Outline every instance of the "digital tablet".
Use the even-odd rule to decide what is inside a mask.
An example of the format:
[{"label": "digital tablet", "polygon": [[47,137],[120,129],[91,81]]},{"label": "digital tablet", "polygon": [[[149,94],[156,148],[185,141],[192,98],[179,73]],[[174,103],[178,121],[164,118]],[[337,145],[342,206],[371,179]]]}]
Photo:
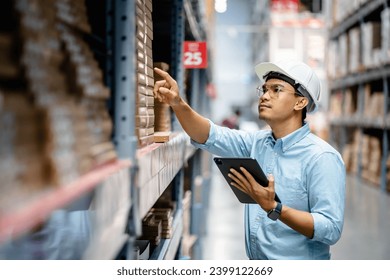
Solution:
[{"label": "digital tablet", "polygon": [[[258,203],[249,196],[249,195],[243,192],[235,187],[231,185],[232,179],[228,177],[229,169],[233,168],[242,174],[239,167],[244,167],[255,179],[258,183],[264,187],[268,186],[268,180],[266,176],[258,163],[256,159],[250,158],[229,158],[215,157],[214,161],[228,183],[230,187],[238,199],[242,203]],[[275,193],[275,199],[277,202],[281,202],[277,195]]]}]

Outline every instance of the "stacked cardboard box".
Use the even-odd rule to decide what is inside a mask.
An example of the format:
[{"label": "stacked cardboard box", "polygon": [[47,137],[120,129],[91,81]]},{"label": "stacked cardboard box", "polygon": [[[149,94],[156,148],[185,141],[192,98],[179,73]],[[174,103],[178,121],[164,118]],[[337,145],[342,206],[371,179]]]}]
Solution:
[{"label": "stacked cardboard box", "polygon": [[380,182],[381,164],[382,153],[381,152],[381,143],[379,138],[375,136],[371,136],[366,134],[361,135],[358,131],[356,131],[353,138],[352,142],[344,147],[343,154],[343,158],[346,168],[347,172],[357,174],[358,170],[359,158],[359,153],[361,158],[361,176],[375,185],[379,186]]},{"label": "stacked cardboard box", "polygon": [[148,211],[145,215],[145,218],[143,219],[142,234],[138,239],[141,240],[150,240],[152,245],[158,245],[161,240],[161,238],[166,239],[172,238],[173,230],[173,215],[176,210],[176,202],[172,200],[172,185],[169,185],[154,204]]},{"label": "stacked cardboard box", "polygon": [[57,8],[57,16],[60,20],[68,25],[73,26],[82,31],[86,33],[91,33],[91,29],[90,25],[88,21],[86,6],[84,1],[64,0],[55,0],[55,4]]},{"label": "stacked cardboard box", "polygon": [[170,208],[169,210],[165,209],[154,209],[147,213],[147,214],[142,221],[142,235],[136,240],[138,241],[143,240],[147,240],[153,246],[158,246],[162,239],[168,239],[172,238],[172,224],[173,218],[170,213]]},{"label": "stacked cardboard box", "polygon": [[156,219],[155,215],[151,212],[150,212],[143,218],[142,223],[142,236],[138,238],[141,240],[148,240],[152,243],[150,244],[156,246],[160,243],[161,240],[162,228],[162,221],[157,219]]},{"label": "stacked cardboard box", "polygon": [[65,52],[67,60],[65,69],[68,83],[68,94],[74,95],[78,103],[77,110],[77,115],[81,121],[78,132],[79,138],[77,142],[77,152],[79,165],[79,171],[84,172],[95,166],[100,165],[111,160],[116,159],[116,154],[114,146],[111,140],[112,126],[112,122],[106,107],[106,101],[110,96],[110,92],[103,82],[103,73],[94,57],[94,53],[79,34],[79,31],[87,33],[91,33],[91,28],[88,22],[86,7],[84,1],[66,0],[57,0],[57,16],[60,22],[60,34],[62,41],[65,46]]},{"label": "stacked cardboard box", "polygon": [[326,67],[327,75],[329,79],[333,79],[338,78],[338,40],[330,40],[328,44],[327,62]]},{"label": "stacked cardboard box", "polygon": [[[3,115],[14,115],[13,128],[2,135],[6,138],[21,143],[19,136],[27,140],[23,145],[25,160],[35,160],[29,169],[44,167],[45,174],[40,179],[41,174],[37,169],[35,181],[47,182],[41,184],[55,186],[68,183],[95,166],[116,158],[114,146],[110,140],[111,136],[112,124],[106,108],[106,102],[110,95],[109,90],[103,85],[103,74],[94,58],[92,51],[82,38],[82,33],[90,32],[84,1],[70,0],[52,0],[43,5],[37,0],[26,1],[16,0],[14,6],[19,24],[13,35],[0,34],[0,62],[0,80],[18,79],[8,90],[9,83],[4,83],[6,88],[2,90],[5,102]],[[29,150],[32,145],[40,146],[39,157]],[[21,163],[13,165],[15,174],[22,167]],[[39,130],[38,137],[31,135],[35,127]],[[15,57],[15,50],[20,49],[20,54]],[[21,104],[13,106],[15,100]],[[14,38],[19,38],[17,43]],[[12,137],[18,134],[18,138]]]},{"label": "stacked cardboard box", "polygon": [[362,63],[366,69],[369,69],[378,66],[379,62],[379,55],[377,54],[381,52],[381,22],[366,22],[361,25],[362,30],[361,31],[362,38],[361,39],[363,43],[362,46]]},{"label": "stacked cardboard box", "polygon": [[339,90],[335,92],[330,96],[330,116],[333,117],[338,117],[342,116],[343,112],[343,91]]},{"label": "stacked cardboard box", "polygon": [[[169,185],[174,177],[183,165],[183,155],[185,155],[187,145],[189,145],[189,137],[183,134],[175,134],[169,142],[163,143],[159,145],[152,145],[150,149],[146,148],[137,150],[137,160],[140,166],[144,166],[138,170],[138,182],[140,187],[139,198],[139,206],[140,215],[143,216],[153,207],[167,207],[174,208],[174,204],[167,199],[166,205],[161,205],[161,196],[169,189]],[[159,205],[155,205],[158,200]]]},{"label": "stacked cardboard box", "polygon": [[[72,131],[66,133],[69,128],[69,124],[64,107],[68,105],[66,98],[66,81],[59,69],[64,57],[60,49],[60,41],[59,34],[55,27],[55,7],[52,2],[44,8],[37,7],[33,9],[28,5],[21,5],[22,1],[16,1],[21,3],[16,6],[20,15],[20,26],[23,39],[22,63],[25,69],[29,92],[31,92],[38,107],[42,108],[45,115],[44,123],[45,129],[45,160],[48,164],[48,168],[50,179],[56,183],[64,183],[77,176],[75,167],[76,160],[73,154],[69,152],[74,140],[74,136]],[[35,5],[39,6],[38,1],[31,1],[31,6]],[[56,115],[56,108],[59,108],[60,113]],[[60,158],[65,155],[63,159]]]},{"label": "stacked cardboard box", "polygon": [[332,7],[333,23],[334,25],[342,23],[343,21],[351,15],[355,13],[362,6],[366,4],[366,3],[371,0],[355,0],[349,1],[337,0],[333,0],[332,3]]},{"label": "stacked cardboard box", "polygon": [[343,150],[342,155],[346,169],[346,171],[353,174],[357,174],[358,170],[359,160],[360,143],[361,135],[359,131],[355,129],[351,143],[346,144]]},{"label": "stacked cardboard box", "polygon": [[348,32],[348,47],[349,59],[348,57],[349,66],[348,73],[355,73],[367,69],[378,67],[382,64],[383,60],[382,56],[382,42],[383,40],[381,36],[381,31],[383,27],[380,22],[370,22],[363,23],[360,27],[356,27],[352,29]]},{"label": "stacked cardboard box", "polygon": [[66,55],[67,59],[66,68],[69,92],[78,104],[74,113],[80,121],[78,127],[78,139],[77,144],[78,148],[79,162],[82,163],[81,172],[84,172],[95,166],[99,165],[116,158],[115,149],[110,139],[112,130],[112,122],[107,110],[105,102],[110,96],[110,91],[103,83],[103,74],[90,48],[79,36],[66,26],[62,26],[60,34],[65,46]]},{"label": "stacked cardboard box", "polygon": [[[354,73],[361,70],[379,67],[388,64],[390,60],[390,8],[385,6],[380,12],[380,18],[376,18],[372,17],[366,21],[361,23],[358,27],[354,27],[345,33],[342,34],[330,42],[329,47],[329,53],[328,58],[330,58],[327,70],[330,78],[339,77],[349,73]],[[360,6],[365,5],[366,1],[353,1],[353,5],[349,2],[339,0],[333,2],[333,17],[335,26],[341,24],[348,16],[353,14]],[[337,71],[339,75],[334,75]]]},{"label": "stacked cardboard box", "polygon": [[[169,105],[159,101],[158,99],[155,99],[155,109],[154,107],[156,117],[155,130],[157,132],[165,132],[169,133],[171,130],[171,113]],[[161,69],[165,71],[169,71],[169,66],[167,63],[161,62],[155,62],[154,66]],[[160,75],[156,74],[155,75],[155,80],[158,81],[163,80],[163,79]]]},{"label": "stacked cardboard box", "polygon": [[14,79],[20,77],[20,68],[17,62],[16,53],[17,46],[16,41],[13,35],[9,33],[0,33],[0,79],[5,80]]},{"label": "stacked cardboard box", "polygon": [[355,96],[352,91],[353,90],[349,88],[347,89],[346,89],[344,94],[345,94],[344,98],[343,111],[344,116],[352,116],[356,111],[356,103],[354,97]]},{"label": "stacked cardboard box", "polygon": [[386,63],[390,62],[390,8],[385,8],[381,13],[381,41],[382,53],[381,57],[384,63]]},{"label": "stacked cardboard box", "polygon": [[365,117],[370,118],[382,118],[384,115],[384,96],[383,92],[372,92],[371,86],[368,84],[365,85],[364,98],[364,111],[363,113]]},{"label": "stacked cardboard box", "polygon": [[361,70],[362,65],[361,64],[361,57],[360,52],[361,54],[360,37],[360,27],[356,27],[351,29],[348,31],[348,54],[349,56],[348,61],[349,63],[348,68],[348,72],[351,73],[355,73]]},{"label": "stacked cardboard box", "polygon": [[338,51],[338,70],[337,75],[338,77],[342,77],[348,74],[349,56],[349,45],[348,36],[347,34],[343,34],[339,36],[338,43],[339,48]]},{"label": "stacked cardboard box", "polygon": [[170,208],[153,208],[149,211],[154,214],[155,219],[161,221],[162,225],[162,228],[161,237],[165,239],[169,239],[172,238],[173,230],[173,222],[172,209]]},{"label": "stacked cardboard box", "polygon": [[154,109],[154,100],[153,93],[154,81],[153,64],[152,45],[153,35],[152,12],[152,0],[136,0],[136,17],[137,51],[137,81],[138,85],[136,97],[137,102],[136,123],[136,132],[138,139],[138,146],[143,147],[155,142],[154,141],[153,137],[154,131],[155,118]]},{"label": "stacked cardboard box", "polygon": [[38,108],[34,107],[25,92],[7,91],[0,90],[0,183],[0,194],[0,213],[2,209],[8,209],[19,205],[19,200],[23,200],[34,192],[46,186],[47,183],[44,176],[44,172],[46,168],[43,156],[43,146],[40,140],[44,130],[42,124],[43,114]]},{"label": "stacked cardboard box", "polygon": [[379,186],[380,182],[381,160],[381,144],[379,138],[374,136],[364,135],[362,138],[362,147],[361,151],[362,165],[362,178],[367,180],[378,186]]},{"label": "stacked cardboard box", "polygon": [[191,208],[192,204],[191,202],[192,192],[189,190],[187,190],[184,195],[183,200],[183,222],[182,247],[181,245],[182,255],[191,258],[192,254],[192,249],[197,239],[197,236],[192,234],[190,230],[191,226]]},{"label": "stacked cardboard box", "polygon": [[20,206],[24,200],[30,197],[37,191],[47,186],[47,181],[45,177],[46,165],[43,155],[44,148],[42,142],[42,135],[44,134],[43,117],[43,113],[38,107],[34,105],[31,96],[25,89],[26,80],[23,75],[20,59],[22,50],[20,44],[20,37],[16,28],[12,31],[7,29],[0,31],[0,183],[0,211],[14,208]]}]

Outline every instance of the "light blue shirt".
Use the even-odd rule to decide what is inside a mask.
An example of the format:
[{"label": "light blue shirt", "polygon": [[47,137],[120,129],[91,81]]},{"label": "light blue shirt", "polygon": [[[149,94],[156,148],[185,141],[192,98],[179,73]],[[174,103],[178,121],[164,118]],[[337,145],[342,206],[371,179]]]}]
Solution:
[{"label": "light blue shirt", "polygon": [[246,251],[249,259],[330,259],[330,246],[336,243],[341,235],[344,219],[345,193],[345,166],[339,153],[327,143],[318,137],[311,133],[307,123],[299,129],[280,139],[275,140],[270,130],[262,130],[254,132],[247,132],[230,129],[216,125],[210,121],[211,126],[208,140],[203,145],[192,141],[193,145],[222,157],[250,157],[256,159],[266,174],[273,174],[275,179],[275,190],[283,204],[295,209],[311,213],[314,221],[314,237],[310,239],[292,229],[280,221],[274,221],[268,218],[266,213],[258,204],[245,204],[245,235]]}]

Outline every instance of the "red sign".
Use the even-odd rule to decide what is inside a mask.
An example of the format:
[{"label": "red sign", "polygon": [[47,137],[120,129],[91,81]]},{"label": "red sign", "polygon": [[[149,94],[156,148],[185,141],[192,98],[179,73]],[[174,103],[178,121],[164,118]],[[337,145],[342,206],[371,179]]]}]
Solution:
[{"label": "red sign", "polygon": [[287,11],[294,12],[298,12],[298,0],[272,0],[271,3],[271,10],[274,12],[280,12]]},{"label": "red sign", "polygon": [[184,57],[184,68],[207,68],[207,46],[206,42],[186,41],[184,43],[184,49],[183,53]]}]

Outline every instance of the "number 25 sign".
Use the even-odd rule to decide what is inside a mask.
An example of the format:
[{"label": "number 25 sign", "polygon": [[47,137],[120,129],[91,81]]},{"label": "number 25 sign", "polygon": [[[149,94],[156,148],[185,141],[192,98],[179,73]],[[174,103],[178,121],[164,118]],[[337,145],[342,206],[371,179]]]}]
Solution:
[{"label": "number 25 sign", "polygon": [[184,48],[183,52],[184,58],[184,68],[207,68],[207,47],[206,42],[186,41],[184,41]]}]

